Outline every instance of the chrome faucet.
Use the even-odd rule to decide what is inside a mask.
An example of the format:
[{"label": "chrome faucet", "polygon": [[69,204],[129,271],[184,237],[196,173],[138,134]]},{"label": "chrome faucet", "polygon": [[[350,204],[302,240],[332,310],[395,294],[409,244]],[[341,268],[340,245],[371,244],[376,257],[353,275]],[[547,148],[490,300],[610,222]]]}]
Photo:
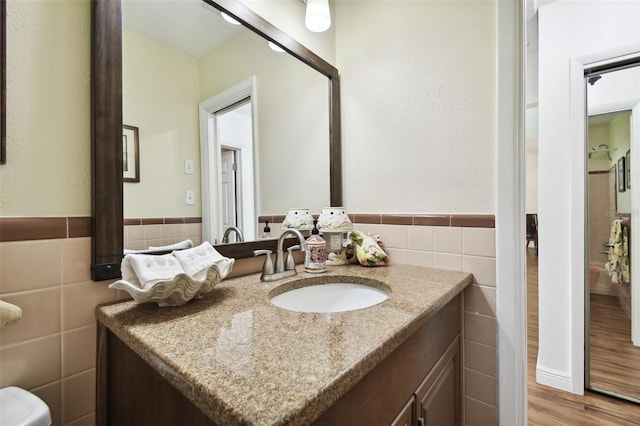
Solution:
[{"label": "chrome faucet", "polygon": [[[304,252],[306,249],[306,243],[303,235],[297,229],[286,229],[280,236],[277,243],[275,271],[271,258],[272,250],[258,250],[254,251],[254,256],[262,255],[266,255],[261,277],[261,281],[266,282],[274,281],[296,275],[295,264],[293,257],[293,250],[299,250]],[[283,249],[284,239],[288,234],[292,234],[298,238],[300,244],[295,245],[288,248],[288,255],[285,263]]]},{"label": "chrome faucet", "polygon": [[232,231],[236,233],[237,237],[237,242],[242,243],[240,242],[244,242],[243,234],[242,233],[239,228],[238,228],[234,226],[230,226],[225,230],[223,235],[222,242],[223,244],[228,243],[229,243],[229,235],[230,235]]}]

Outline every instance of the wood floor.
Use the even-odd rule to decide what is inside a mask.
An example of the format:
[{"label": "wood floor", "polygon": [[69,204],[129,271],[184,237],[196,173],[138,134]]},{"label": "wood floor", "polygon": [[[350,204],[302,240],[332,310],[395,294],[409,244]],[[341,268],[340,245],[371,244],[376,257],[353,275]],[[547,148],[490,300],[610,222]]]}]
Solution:
[{"label": "wood floor", "polygon": [[631,332],[631,322],[618,301],[617,297],[592,294],[590,304],[590,359],[591,387],[599,390],[621,394],[640,400],[640,347],[634,347],[630,340]]},{"label": "wood floor", "polygon": [[536,383],[535,378],[536,361],[538,346],[538,273],[537,256],[533,254],[533,249],[529,249],[527,256],[527,267],[528,343],[528,424],[532,426],[566,425],[621,426],[640,425],[640,405],[588,391],[582,396],[556,390]]}]

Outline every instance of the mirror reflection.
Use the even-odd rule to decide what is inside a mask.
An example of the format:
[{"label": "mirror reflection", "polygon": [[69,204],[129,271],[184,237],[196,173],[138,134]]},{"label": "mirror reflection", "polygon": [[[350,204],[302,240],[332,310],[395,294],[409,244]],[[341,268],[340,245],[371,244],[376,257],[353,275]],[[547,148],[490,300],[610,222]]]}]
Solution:
[{"label": "mirror reflection", "polygon": [[123,125],[138,127],[139,147],[139,182],[124,183],[124,216],[126,225],[155,223],[176,224],[171,231],[165,226],[152,231],[125,227],[125,249],[140,249],[171,244],[188,237],[197,243],[203,239],[220,243],[227,228],[236,227],[240,232],[228,232],[229,242],[255,240],[260,233],[257,221],[258,215],[283,215],[290,207],[303,207],[317,212],[330,204],[329,163],[329,103],[327,77],[287,54],[269,48],[267,41],[249,30],[225,21],[219,12],[200,0],[159,1],[123,0]]},{"label": "mirror reflection", "polygon": [[640,283],[634,276],[634,253],[640,249],[634,234],[638,219],[638,189],[631,177],[634,172],[633,155],[640,145],[640,133],[633,130],[640,125],[640,98],[633,98],[631,94],[637,91],[640,74],[640,66],[586,76],[587,100],[589,114],[586,150],[588,176],[587,185],[588,221],[587,257],[588,271],[586,299],[588,334],[586,388],[640,403],[640,306],[633,302],[633,295],[638,294]]}]

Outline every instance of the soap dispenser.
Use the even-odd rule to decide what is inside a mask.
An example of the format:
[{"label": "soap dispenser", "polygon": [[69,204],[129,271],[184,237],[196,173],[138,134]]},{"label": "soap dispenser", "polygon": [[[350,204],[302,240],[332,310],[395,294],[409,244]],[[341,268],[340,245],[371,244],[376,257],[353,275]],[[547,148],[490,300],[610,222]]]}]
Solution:
[{"label": "soap dispenser", "polygon": [[326,247],[326,242],[320,235],[317,225],[318,221],[314,220],[314,226],[310,237],[306,241],[307,248],[305,254],[305,271],[312,273],[320,273],[326,271],[326,262],[327,258]]},{"label": "soap dispenser", "polygon": [[263,233],[260,238],[267,239],[271,237],[270,231],[271,233],[271,230],[269,226],[269,220],[265,220],[265,226],[263,230]]}]

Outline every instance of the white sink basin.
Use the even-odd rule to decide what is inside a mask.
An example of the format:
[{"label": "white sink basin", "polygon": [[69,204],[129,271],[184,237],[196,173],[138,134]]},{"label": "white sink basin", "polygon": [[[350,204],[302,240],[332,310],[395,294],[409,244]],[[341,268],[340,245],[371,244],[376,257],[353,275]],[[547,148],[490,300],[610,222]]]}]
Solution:
[{"label": "white sink basin", "polygon": [[373,306],[385,301],[390,295],[390,290],[377,288],[367,285],[349,282],[337,282],[314,284],[286,291],[269,298],[272,304],[281,308],[293,311],[312,313],[328,313],[352,311]]}]

